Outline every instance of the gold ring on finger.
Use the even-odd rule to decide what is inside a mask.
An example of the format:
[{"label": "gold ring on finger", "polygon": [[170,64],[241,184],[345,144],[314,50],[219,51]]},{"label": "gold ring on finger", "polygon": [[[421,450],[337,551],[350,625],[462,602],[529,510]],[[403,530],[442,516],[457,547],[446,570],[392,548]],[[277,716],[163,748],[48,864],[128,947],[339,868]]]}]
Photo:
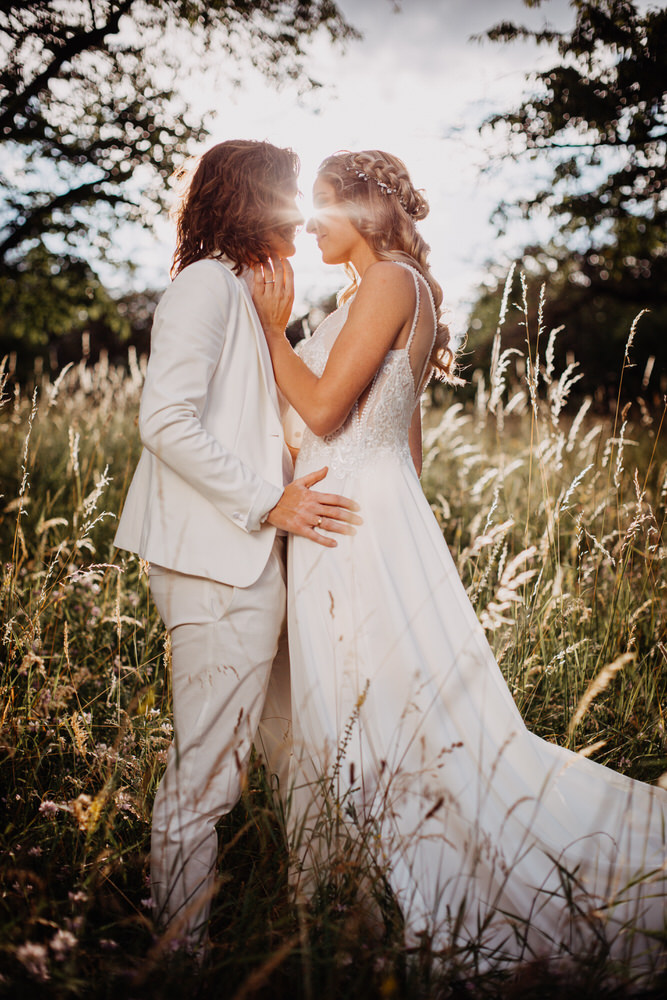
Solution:
[{"label": "gold ring on finger", "polygon": [[315,526],[319,528],[321,525],[323,520],[322,516],[319,516]]}]

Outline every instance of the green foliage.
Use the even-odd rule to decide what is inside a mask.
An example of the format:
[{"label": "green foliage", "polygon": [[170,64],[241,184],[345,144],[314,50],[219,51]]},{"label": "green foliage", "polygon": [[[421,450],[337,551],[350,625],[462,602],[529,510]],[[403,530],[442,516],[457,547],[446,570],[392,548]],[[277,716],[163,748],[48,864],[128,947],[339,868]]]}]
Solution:
[{"label": "green foliage", "polygon": [[82,360],[96,362],[104,351],[115,362],[125,362],[131,347],[140,353],[148,352],[153,312],[160,294],[149,289],[114,297],[106,289],[95,272],[84,260],[70,255],[50,253],[40,244],[28,250],[26,257],[16,267],[0,269],[0,358],[9,357],[11,378],[27,386],[39,365],[57,373],[67,364]]},{"label": "green foliage", "polygon": [[103,320],[118,336],[128,335],[129,327],[127,321],[119,315],[117,306],[96,275],[85,261],[69,256],[49,254],[41,244],[31,248],[17,267],[0,273],[0,354],[21,348],[30,358],[33,348],[47,345],[52,339],[69,334],[79,334],[93,322]]},{"label": "green foliage", "polygon": [[[667,93],[663,59],[667,44],[667,9],[652,6],[640,13],[637,4],[626,0],[577,0],[572,5],[576,21],[570,32],[533,31],[506,21],[485,33],[487,38],[500,43],[526,37],[540,44],[555,44],[561,60],[547,70],[532,75],[532,93],[516,110],[490,117],[481,128],[506,135],[505,157],[541,159],[550,164],[551,176],[539,191],[498,207],[495,217],[501,231],[516,212],[525,218],[546,212],[559,229],[552,246],[544,249],[527,248],[522,257],[532,259],[534,272],[544,277],[558,267],[558,291],[564,302],[554,307],[558,322],[567,322],[568,337],[577,343],[577,353],[587,370],[589,389],[595,376],[594,352],[600,352],[604,373],[618,369],[630,317],[646,307],[653,315],[642,323],[648,355],[654,355],[655,385],[667,376],[667,351],[664,345],[664,304],[667,299],[667,203],[663,195],[667,178]],[[477,361],[483,363],[491,345],[486,337]],[[488,311],[486,304],[477,303],[477,313]],[[540,0],[534,0],[526,6],[542,6]]]},{"label": "green foliage", "polygon": [[[486,33],[491,40],[508,42],[518,37],[530,38],[539,44],[556,44],[563,63],[534,75],[535,91],[516,111],[492,116],[482,128],[504,129],[510,142],[509,153],[515,157],[526,149],[535,155],[547,152],[555,164],[551,182],[535,196],[518,202],[524,212],[531,212],[535,206],[545,204],[553,215],[561,216],[564,229],[593,229],[606,221],[641,215],[664,232],[667,210],[662,195],[667,177],[667,94],[663,59],[667,43],[667,9],[650,8],[640,15],[636,4],[627,0],[577,0],[572,5],[577,19],[571,33],[557,33],[551,30],[531,31],[506,22]],[[607,175],[598,183],[600,172]]]},{"label": "green foliage", "polygon": [[0,32],[3,60],[0,70],[0,128],[4,141],[0,257],[4,268],[25,260],[29,249],[43,243],[45,234],[58,239],[69,255],[105,257],[111,245],[110,234],[120,220],[149,224],[157,211],[165,207],[166,179],[179,167],[192,144],[201,142],[207,135],[205,122],[193,119],[178,93],[177,38],[202,51],[202,58],[217,62],[221,58],[247,60],[276,83],[288,76],[313,85],[303,72],[304,40],[321,27],[337,42],[354,34],[331,0],[206,0],[96,0],[56,4],[46,0],[2,4],[0,11]]},{"label": "green foliage", "polygon": [[[519,263],[535,283],[547,282],[551,293],[545,307],[545,321],[548,331],[557,330],[553,344],[556,367],[562,370],[573,356],[578,360],[580,378],[574,389],[576,396],[592,395],[597,410],[608,411],[616,406],[620,374],[623,370],[623,398],[629,401],[641,397],[651,411],[660,411],[667,388],[667,350],[665,346],[665,328],[667,324],[667,298],[654,301],[654,280],[643,273],[641,261],[631,253],[631,236],[626,238],[624,263],[606,249],[592,247],[582,253],[571,252],[556,244],[525,247]],[[467,342],[461,362],[467,376],[474,369],[489,370],[493,350],[493,330],[503,297],[506,274],[495,265],[471,310]],[[526,333],[521,302],[515,300],[513,289],[502,333],[502,347],[526,351]],[[626,344],[635,320],[641,313],[633,339],[632,364],[624,366]]]}]

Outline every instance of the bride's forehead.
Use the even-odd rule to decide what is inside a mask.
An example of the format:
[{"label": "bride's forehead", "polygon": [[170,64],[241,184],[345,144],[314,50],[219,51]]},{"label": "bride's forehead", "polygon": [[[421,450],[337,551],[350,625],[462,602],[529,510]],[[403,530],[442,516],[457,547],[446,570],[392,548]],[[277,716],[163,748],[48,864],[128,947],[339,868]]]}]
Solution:
[{"label": "bride's forehead", "polygon": [[333,185],[319,174],[315,180],[313,186],[313,197],[329,195],[335,196],[335,189]]}]

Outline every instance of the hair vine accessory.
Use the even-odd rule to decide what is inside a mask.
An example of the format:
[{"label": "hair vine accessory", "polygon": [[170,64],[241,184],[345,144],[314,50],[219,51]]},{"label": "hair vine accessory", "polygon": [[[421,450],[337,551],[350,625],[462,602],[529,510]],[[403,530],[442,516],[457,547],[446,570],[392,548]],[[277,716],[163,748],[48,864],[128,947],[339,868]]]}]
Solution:
[{"label": "hair vine accessory", "polygon": [[392,187],[372,174],[371,176],[359,168],[351,167],[346,168],[361,179],[367,182],[372,181],[387,195],[398,194],[398,190]]}]

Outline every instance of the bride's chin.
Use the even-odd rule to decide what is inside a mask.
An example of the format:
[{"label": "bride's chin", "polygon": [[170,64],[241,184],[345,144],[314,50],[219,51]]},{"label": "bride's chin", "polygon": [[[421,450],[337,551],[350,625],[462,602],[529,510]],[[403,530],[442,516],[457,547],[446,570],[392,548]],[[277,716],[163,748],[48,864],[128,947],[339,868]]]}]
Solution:
[{"label": "bride's chin", "polygon": [[344,262],[338,257],[328,252],[324,249],[320,249],[321,258],[323,263],[331,265],[336,265]]}]

